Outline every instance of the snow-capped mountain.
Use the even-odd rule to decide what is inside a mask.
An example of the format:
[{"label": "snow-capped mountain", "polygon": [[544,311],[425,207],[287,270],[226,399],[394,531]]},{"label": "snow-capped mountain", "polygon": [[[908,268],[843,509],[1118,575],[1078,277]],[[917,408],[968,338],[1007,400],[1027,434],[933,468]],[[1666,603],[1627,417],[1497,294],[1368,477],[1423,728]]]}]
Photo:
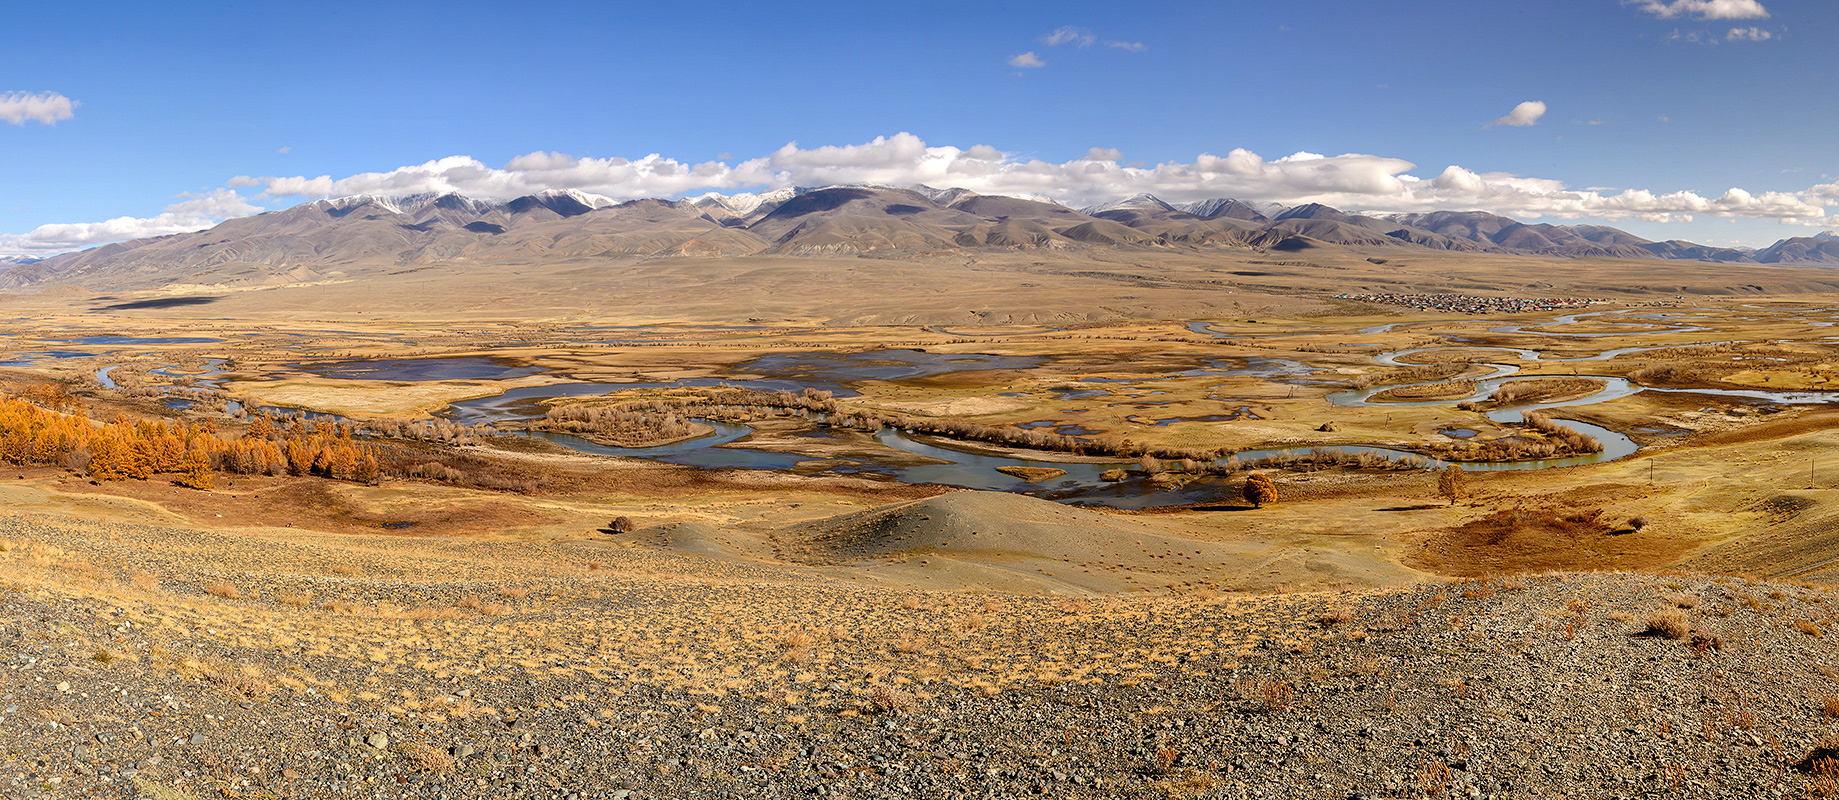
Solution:
[{"label": "snow-capped mountain", "polygon": [[1081,213],[1094,216],[1110,211],[1119,211],[1170,212],[1177,211],[1175,207],[1150,194],[1140,193],[1120,200],[1080,209]]},{"label": "snow-capped mountain", "polygon": [[725,195],[715,192],[710,192],[686,200],[696,207],[706,210],[717,208],[725,210],[731,215],[738,218],[749,216],[762,209],[768,211],[796,195],[799,191],[791,186],[780,189],[758,193],[740,193],[732,195]]}]

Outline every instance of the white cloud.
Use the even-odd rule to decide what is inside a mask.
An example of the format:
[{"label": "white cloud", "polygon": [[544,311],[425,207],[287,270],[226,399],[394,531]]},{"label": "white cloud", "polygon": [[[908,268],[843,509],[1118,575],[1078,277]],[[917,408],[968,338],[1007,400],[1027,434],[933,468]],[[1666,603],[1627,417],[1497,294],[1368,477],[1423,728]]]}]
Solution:
[{"label": "white cloud", "polygon": [[1519,104],[1507,115],[1494,120],[1489,127],[1498,126],[1506,126],[1523,127],[1535,125],[1540,118],[1548,111],[1545,103],[1541,101],[1527,101]]},{"label": "white cloud", "polygon": [[1665,18],[1672,18],[1685,15],[1701,19],[1741,19],[1766,18],[1770,15],[1758,0],[1669,0],[1637,0],[1640,10]]},{"label": "white cloud", "polygon": [[23,92],[0,92],[0,119],[15,125],[22,125],[29,120],[49,125],[73,117],[75,108],[79,103],[56,92],[28,93]]},{"label": "white cloud", "polygon": [[1074,44],[1081,48],[1087,48],[1099,43],[1106,47],[1124,50],[1128,52],[1141,52],[1147,48],[1143,43],[1131,41],[1105,40],[1099,38],[1086,29],[1073,26],[1062,26],[1042,37],[1041,41],[1049,47],[1053,47],[1065,44]]},{"label": "white cloud", "polygon": [[165,213],[149,218],[122,217],[94,223],[46,224],[24,234],[0,235],[0,253],[43,255],[80,249],[106,243],[196,231],[211,227],[227,219],[262,212],[262,208],[250,204],[232,190],[220,188],[203,195],[180,195],[187,200],[165,207]]},{"label": "white cloud", "polygon": [[1075,43],[1081,47],[1089,47],[1097,41],[1096,37],[1087,31],[1073,26],[1063,26],[1042,37],[1042,41],[1049,46],[1056,46],[1069,43]]},{"label": "white cloud", "polygon": [[1011,57],[1008,62],[1010,66],[1022,68],[1038,68],[1046,66],[1046,62],[1038,57],[1033,51],[1028,51]]},{"label": "white cloud", "polygon": [[[794,142],[757,158],[689,163],[654,154],[635,159],[581,157],[543,150],[519,156],[496,168],[467,156],[453,156],[390,170],[345,176],[238,176],[228,186],[259,189],[263,197],[311,199],[358,194],[400,195],[450,192],[501,201],[547,189],[578,189],[618,199],[689,196],[712,191],[730,193],[854,183],[962,188],[986,194],[1049,197],[1076,208],[1149,192],[1173,203],[1223,197],[1297,205],[1312,202],[1369,213],[1483,210],[1517,218],[1689,221],[1696,216],[1769,219],[1795,224],[1832,224],[1824,207],[1839,204],[1839,184],[1823,184],[1802,192],[1751,192],[1735,187],[1713,198],[1688,191],[1568,187],[1560,181],[1448,165],[1431,179],[1412,174],[1418,165],[1402,159],[1359,153],[1329,155],[1301,152],[1271,160],[1244,149],[1152,164],[1124,164],[1120,150],[1095,146],[1075,159],[1060,162],[1022,157],[987,146],[934,146],[907,132],[859,144],[805,148]],[[84,225],[48,225],[27,234],[0,238],[0,252],[49,253],[131,238],[205,228],[220,219],[259,211],[228,188],[175,205],[153,220],[123,219]]]},{"label": "white cloud", "polygon": [[521,155],[497,170],[468,157],[451,157],[395,170],[347,176],[237,178],[232,186],[262,186],[266,195],[311,198],[365,193],[393,195],[447,191],[500,200],[549,188],[575,188],[619,199],[684,196],[695,192],[753,190],[852,183],[954,187],[990,194],[1049,196],[1072,206],[1092,205],[1145,191],[1175,202],[1224,197],[1295,204],[1318,202],[1341,208],[1385,212],[1480,209],[1515,217],[1682,219],[1696,215],[1802,220],[1825,218],[1821,191],[1839,199],[1839,184],[1803,193],[1750,193],[1739,189],[1711,199],[1691,192],[1662,193],[1639,189],[1572,189],[1557,181],[1449,166],[1431,180],[1409,174],[1417,165],[1401,159],[1358,153],[1329,156],[1304,152],[1269,160],[1245,149],[1147,165],[1122,165],[1120,150],[1094,147],[1078,158],[1063,162],[1021,158],[985,145],[964,148],[929,145],[913,134],[903,133],[860,144],[804,148],[794,142],[760,158],[687,164],[655,154],[639,159],[587,158],[544,152]]},{"label": "white cloud", "polygon": [[1731,28],[1726,37],[1727,40],[1765,41],[1773,38],[1773,32],[1754,27],[1747,28]]},{"label": "white cloud", "polygon": [[291,153],[291,146],[282,146],[276,150],[276,153],[281,154],[287,154]]}]

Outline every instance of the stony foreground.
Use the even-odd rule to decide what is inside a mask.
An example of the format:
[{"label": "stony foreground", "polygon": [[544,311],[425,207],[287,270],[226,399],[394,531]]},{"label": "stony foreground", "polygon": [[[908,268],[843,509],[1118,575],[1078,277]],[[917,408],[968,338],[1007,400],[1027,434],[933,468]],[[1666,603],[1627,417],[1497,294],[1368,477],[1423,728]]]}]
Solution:
[{"label": "stony foreground", "polygon": [[517,544],[272,532],[222,533],[22,516],[0,519],[0,794],[9,797],[482,797],[626,798],[757,797],[1795,797],[1839,794],[1839,783],[1806,758],[1839,726],[1839,663],[1829,639],[1837,598],[1819,589],[1704,576],[1564,575],[1478,581],[1379,593],[1245,597],[1190,594],[1081,599],[901,592],[858,586],[775,566],[675,556],[597,543]]}]

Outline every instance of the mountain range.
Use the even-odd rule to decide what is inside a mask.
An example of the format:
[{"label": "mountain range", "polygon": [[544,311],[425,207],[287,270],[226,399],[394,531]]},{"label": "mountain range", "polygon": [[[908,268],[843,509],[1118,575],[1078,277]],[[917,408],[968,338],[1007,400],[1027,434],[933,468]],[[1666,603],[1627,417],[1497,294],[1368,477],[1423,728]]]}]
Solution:
[{"label": "mountain range", "polygon": [[1653,242],[1608,226],[1526,223],[1481,211],[1364,215],[1315,204],[1288,207],[1222,198],[1175,205],[1146,194],[1079,210],[1043,198],[984,195],[960,189],[841,185],[733,195],[708,194],[684,200],[642,199],[623,202],[574,190],[550,190],[501,202],[450,194],[391,197],[364,195],[322,200],[225,222],[204,231],[124,242],[47,258],[0,261],[0,289],[69,284],[112,291],[174,284],[255,285],[367,274],[419,265],[501,265],[551,261],[629,260],[686,256],[719,257],[778,255],[897,258],[1001,250],[1065,251],[1248,248],[1282,252],[1329,246],[1434,250],[1576,258],[1662,259],[1742,264],[1839,266],[1839,233],[1785,239],[1760,250],[1715,247],[1682,241]]}]

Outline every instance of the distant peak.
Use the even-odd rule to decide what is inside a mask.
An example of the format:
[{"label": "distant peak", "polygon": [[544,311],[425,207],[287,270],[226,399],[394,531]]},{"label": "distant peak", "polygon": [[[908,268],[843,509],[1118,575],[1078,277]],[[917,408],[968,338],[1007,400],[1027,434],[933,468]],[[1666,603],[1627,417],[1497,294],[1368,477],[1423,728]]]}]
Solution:
[{"label": "distant peak", "polygon": [[1081,209],[1082,213],[1090,215],[1117,210],[1166,211],[1175,211],[1175,208],[1152,194],[1144,193],[1139,193],[1121,200]]}]

